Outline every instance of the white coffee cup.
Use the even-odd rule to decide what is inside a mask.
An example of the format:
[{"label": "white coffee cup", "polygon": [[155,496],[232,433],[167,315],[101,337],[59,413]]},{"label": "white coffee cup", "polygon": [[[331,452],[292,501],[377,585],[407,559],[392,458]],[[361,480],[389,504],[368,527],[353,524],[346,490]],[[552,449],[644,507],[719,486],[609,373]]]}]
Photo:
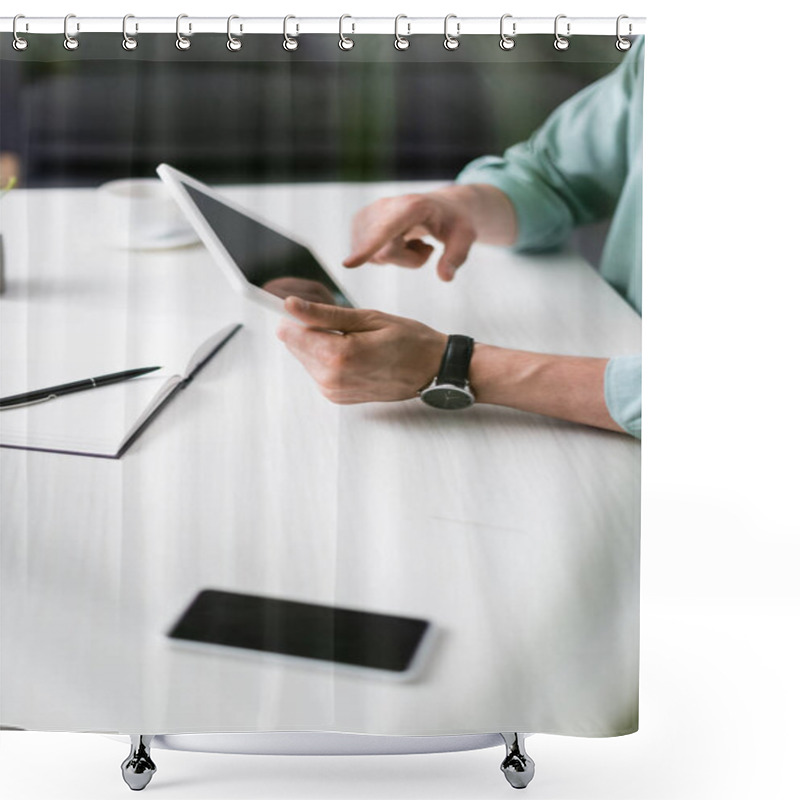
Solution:
[{"label": "white coffee cup", "polygon": [[114,180],[98,187],[99,216],[103,223],[103,235],[107,244],[118,249],[149,250],[184,246],[196,242],[198,237],[164,184],[158,179],[143,178]]}]

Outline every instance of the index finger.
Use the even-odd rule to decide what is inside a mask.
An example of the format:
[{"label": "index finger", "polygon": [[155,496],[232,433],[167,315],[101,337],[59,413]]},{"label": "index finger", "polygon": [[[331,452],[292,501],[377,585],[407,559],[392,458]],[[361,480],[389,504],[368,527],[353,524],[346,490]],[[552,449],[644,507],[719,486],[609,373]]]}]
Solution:
[{"label": "index finger", "polygon": [[386,245],[425,221],[429,213],[428,205],[423,198],[411,197],[401,199],[405,202],[399,203],[393,203],[395,209],[387,209],[387,213],[379,217],[375,224],[367,226],[368,232],[361,244],[342,262],[344,267],[354,267],[361,266]]}]

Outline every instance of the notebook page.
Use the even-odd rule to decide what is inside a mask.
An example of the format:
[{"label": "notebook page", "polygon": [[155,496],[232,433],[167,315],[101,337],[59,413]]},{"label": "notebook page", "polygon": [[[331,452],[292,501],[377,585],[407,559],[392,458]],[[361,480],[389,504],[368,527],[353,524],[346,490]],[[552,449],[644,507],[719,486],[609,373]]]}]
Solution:
[{"label": "notebook page", "polygon": [[4,304],[0,328],[3,344],[0,350],[0,396],[6,396],[108,373],[146,366],[162,366],[161,370],[135,379],[76,393],[35,405],[0,411],[0,445],[113,456],[141,415],[172,376],[182,375],[187,363],[200,343],[217,329],[206,320],[178,319],[164,315],[128,314],[99,309],[74,308],[61,303],[46,309],[34,304]]}]

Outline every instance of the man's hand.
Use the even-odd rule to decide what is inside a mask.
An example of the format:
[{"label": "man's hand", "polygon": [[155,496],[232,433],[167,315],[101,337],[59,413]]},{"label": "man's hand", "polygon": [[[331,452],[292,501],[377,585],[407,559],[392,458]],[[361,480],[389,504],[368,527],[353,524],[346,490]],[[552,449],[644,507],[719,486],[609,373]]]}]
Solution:
[{"label": "man's hand", "polygon": [[411,399],[437,374],[447,342],[447,336],[413,320],[376,311],[346,308],[305,301],[292,296],[284,301],[286,310],[305,325],[297,325],[290,321],[282,321],[278,330],[278,336],[303,365],[328,399],[339,404]]},{"label": "man's hand", "polygon": [[[294,296],[285,300],[285,309],[305,325],[282,321],[277,335],[302,363],[328,399],[340,404],[411,399],[437,375],[448,337],[416,321],[375,311],[352,309],[304,301]],[[551,355],[493,347],[476,343],[470,369],[470,381],[478,402],[501,405],[617,431],[622,430],[610,416],[604,400],[604,375],[607,359]]]},{"label": "man's hand", "polygon": [[463,264],[477,235],[469,215],[463,207],[444,193],[417,194],[381,199],[358,212],[353,221],[352,234],[352,254],[343,262],[346,267],[360,266],[368,261],[378,264],[390,263],[411,268],[422,267],[433,251],[433,247],[421,239],[429,234],[444,244],[444,251],[437,265],[437,273],[442,280],[451,281],[458,267]]},{"label": "man's hand", "polygon": [[512,244],[516,235],[516,218],[511,202],[504,193],[490,185],[454,185],[426,194],[413,194],[379,200],[357,212],[352,225],[352,252],[342,263],[347,267],[356,267],[368,262],[380,264],[390,263],[412,268],[422,267],[434,249],[421,238],[430,235],[444,244],[444,251],[437,265],[437,273],[442,280],[449,282],[466,259],[473,243],[479,241],[496,244]]}]

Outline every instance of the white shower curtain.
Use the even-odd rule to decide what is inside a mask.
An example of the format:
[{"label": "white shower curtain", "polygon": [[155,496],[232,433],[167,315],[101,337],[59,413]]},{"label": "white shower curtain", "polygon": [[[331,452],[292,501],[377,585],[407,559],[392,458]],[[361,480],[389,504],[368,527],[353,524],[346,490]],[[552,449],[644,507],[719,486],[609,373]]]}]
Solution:
[{"label": "white shower curtain", "polygon": [[[160,365],[160,373],[0,412],[2,475],[2,596],[0,722],[5,728],[132,733],[323,730],[398,736],[520,731],[603,737],[632,733],[638,727],[641,230],[641,98],[644,40],[621,52],[612,36],[575,36],[562,51],[549,36],[518,37],[513,49],[500,49],[497,36],[464,36],[456,50],[442,47],[442,37],[420,36],[398,50],[394,36],[357,36],[342,50],[337,36],[301,34],[293,51],[281,35],[242,36],[242,48],[228,49],[225,35],[192,35],[190,48],[178,49],[175,34],[142,34],[134,50],[121,48],[121,34],[75,34],[79,47],[69,50],[60,35],[31,37],[25,50],[0,37],[3,289],[0,299],[2,399],[125,369]],[[357,308],[285,334],[287,324],[309,322],[237,290],[223,234],[194,229],[154,170],[163,162],[210,188],[251,226],[262,220],[312,255]],[[500,198],[514,241],[480,231],[452,281],[437,276],[437,264],[454,234],[433,212],[387,234],[411,261],[434,252],[418,270],[387,263],[340,266],[371,235],[364,226],[404,202],[453,209],[466,197],[480,227],[483,198]],[[391,387],[407,361],[422,390],[436,377],[447,336],[472,337],[475,406],[456,411],[434,408]],[[141,418],[170,374],[185,376],[193,354],[207,338],[233,324],[243,326],[144,427]],[[330,390],[354,383],[389,396],[340,405]],[[434,367],[413,358],[434,349],[421,342],[439,342]],[[343,362],[335,348],[346,341],[359,345]],[[141,434],[123,448],[124,436],[140,426]]]}]

